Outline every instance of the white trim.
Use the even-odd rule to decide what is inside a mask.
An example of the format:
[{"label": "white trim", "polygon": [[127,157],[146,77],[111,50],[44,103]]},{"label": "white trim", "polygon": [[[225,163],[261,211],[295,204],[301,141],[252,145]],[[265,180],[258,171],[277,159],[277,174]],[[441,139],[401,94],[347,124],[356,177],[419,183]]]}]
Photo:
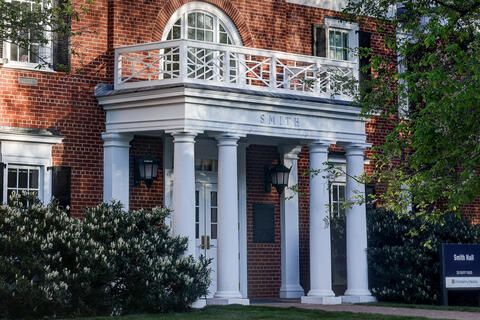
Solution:
[{"label": "white trim", "polygon": [[287,3],[291,3],[299,5],[314,7],[319,8],[336,11],[340,11],[344,9],[346,6],[348,2],[348,0],[286,0]]},{"label": "white trim", "polygon": [[[348,5],[349,0],[286,0],[287,3],[290,3],[300,5],[325,9],[339,12],[346,8],[347,3]],[[395,17],[396,13],[396,5],[391,5],[387,14],[387,18]]]},{"label": "white trim", "polygon": [[221,21],[227,32],[231,37],[234,45],[242,46],[242,42],[241,38],[234,24],[230,18],[221,10],[217,7],[208,3],[196,1],[194,2],[190,2],[180,7],[170,18],[165,27],[163,31],[162,37],[162,41],[165,41],[167,37],[169,32],[177,20],[183,17],[182,22],[182,38],[187,40],[185,32],[187,32],[185,26],[186,17],[187,13],[194,11],[201,11],[217,17]]},{"label": "white trim", "polygon": [[42,202],[47,203],[51,200],[51,173],[47,168],[52,165],[52,149],[53,145],[62,142],[63,137],[59,137],[22,134],[0,133],[0,162],[7,164],[4,172],[4,188],[3,197],[5,204],[7,200],[7,174],[9,165],[20,166],[32,166],[40,168],[40,174],[39,197]]}]

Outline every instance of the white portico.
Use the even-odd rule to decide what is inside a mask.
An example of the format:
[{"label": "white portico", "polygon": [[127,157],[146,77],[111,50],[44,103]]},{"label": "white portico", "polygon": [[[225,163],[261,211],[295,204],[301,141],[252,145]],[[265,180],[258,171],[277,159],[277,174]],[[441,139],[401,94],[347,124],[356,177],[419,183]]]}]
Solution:
[{"label": "white portico", "polygon": [[[342,146],[346,152],[347,174],[358,175],[363,172],[363,152],[366,147],[365,123],[358,116],[360,110],[349,103],[351,99],[337,76],[356,78],[358,73],[357,60],[344,61],[242,47],[240,38],[225,15],[216,8],[205,9],[194,1],[180,8],[165,28],[165,41],[115,49],[115,82],[113,86],[98,85],[95,95],[106,112],[106,131],[104,135],[104,200],[114,199],[122,201],[128,210],[129,200],[129,144],[134,135],[149,135],[164,140],[164,167],[165,205],[172,207],[172,233],[188,238],[188,253],[197,257],[201,254],[213,258],[211,291],[207,297],[207,304],[248,304],[248,292],[246,216],[246,145],[253,144],[276,146],[281,156],[279,160],[291,169],[290,184],[295,184],[298,179],[297,157],[302,146],[309,146],[311,169],[322,170],[328,158],[328,149],[331,144]],[[332,290],[330,230],[324,219],[328,216],[329,193],[327,180],[320,174],[310,178],[310,289],[306,294],[300,284],[299,249],[298,195],[287,189],[280,199],[281,256],[281,285],[279,297],[302,298],[303,303],[339,304],[343,299],[335,296]],[[347,253],[348,287],[343,301],[362,302],[373,300],[368,288],[365,206],[354,206],[347,211]],[[347,197],[365,189],[353,179],[346,179]],[[195,170],[203,160],[214,161],[209,164],[218,168],[209,172]],[[202,39],[188,37],[196,27],[196,38],[202,32]],[[210,35],[213,42],[204,42]],[[200,19],[203,27],[198,29]]]}]

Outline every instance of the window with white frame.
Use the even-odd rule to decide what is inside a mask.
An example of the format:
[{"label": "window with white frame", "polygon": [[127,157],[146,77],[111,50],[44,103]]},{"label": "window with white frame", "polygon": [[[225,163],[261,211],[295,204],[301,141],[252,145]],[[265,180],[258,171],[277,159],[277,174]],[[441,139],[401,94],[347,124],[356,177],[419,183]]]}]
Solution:
[{"label": "window with white frame", "polygon": [[341,215],[345,215],[345,184],[343,183],[335,182],[331,184],[330,193],[331,212],[334,214]]},{"label": "window with white frame", "polygon": [[348,32],[342,30],[334,29],[329,29],[328,38],[328,58],[333,59],[344,60],[348,60],[348,51],[349,47],[348,40]]},{"label": "window with white frame", "polygon": [[41,178],[40,173],[42,168],[34,166],[9,165],[7,173],[7,199],[10,199],[11,194],[21,194],[24,192],[30,193],[39,196],[40,186],[42,184],[40,180]]},{"label": "window with white frame", "polygon": [[[7,65],[12,66],[21,66],[34,68],[43,63],[50,63],[51,58],[50,47],[42,45],[37,41],[40,37],[40,32],[45,32],[42,30],[28,29],[30,30],[25,30],[23,36],[28,39],[30,43],[27,48],[21,46],[10,42],[8,40],[3,42],[3,57],[6,61]],[[23,7],[23,11],[34,11],[41,10],[45,4],[42,2],[37,2],[25,0],[13,0],[10,2],[19,4]]]},{"label": "window with white frame", "polygon": [[325,19],[325,23],[321,25],[315,24],[313,26],[313,54],[316,56],[323,57],[331,59],[348,61],[354,59],[354,55],[352,53],[352,49],[358,48],[358,36],[356,33],[358,30],[358,24],[327,17]]}]

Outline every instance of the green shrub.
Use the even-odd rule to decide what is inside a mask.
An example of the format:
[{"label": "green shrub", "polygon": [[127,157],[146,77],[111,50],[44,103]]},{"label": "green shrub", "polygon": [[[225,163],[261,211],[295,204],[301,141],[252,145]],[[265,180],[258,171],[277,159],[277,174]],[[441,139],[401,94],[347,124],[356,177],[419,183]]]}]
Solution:
[{"label": "green shrub", "polygon": [[425,304],[439,304],[441,297],[439,247],[441,243],[478,243],[480,236],[480,227],[472,225],[467,221],[452,214],[446,214],[437,221],[426,221],[420,217],[411,214],[400,217],[393,213],[372,210],[367,213],[368,241],[369,279],[372,293],[378,300],[383,301]]},{"label": "green shrub", "polygon": [[54,204],[45,207],[34,196],[25,196],[26,200],[18,196],[14,197],[12,206],[0,206],[0,318],[30,318],[90,315],[121,314],[135,312],[158,312],[181,311],[207,292],[209,281],[208,261],[202,260],[197,262],[191,257],[182,256],[186,249],[186,239],[170,236],[168,227],[163,222],[169,211],[164,209],[156,208],[151,211],[142,210],[125,213],[119,203],[101,204],[94,208],[86,209],[83,219],[71,218]]}]

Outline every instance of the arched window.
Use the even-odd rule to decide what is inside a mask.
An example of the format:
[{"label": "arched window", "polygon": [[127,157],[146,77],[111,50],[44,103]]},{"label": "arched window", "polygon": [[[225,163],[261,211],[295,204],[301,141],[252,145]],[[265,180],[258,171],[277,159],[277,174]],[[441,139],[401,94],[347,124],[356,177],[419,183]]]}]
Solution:
[{"label": "arched window", "polygon": [[[173,14],[166,26],[162,39],[165,40],[177,40],[182,39],[202,41],[212,43],[241,45],[241,39],[232,21],[221,10],[214,6],[203,2],[191,2],[184,5]],[[224,58],[220,50],[207,49],[201,47],[188,47],[187,77],[202,80],[218,80],[224,78]],[[167,72],[163,78],[170,78],[169,72],[176,76],[179,74],[178,54],[177,51],[171,51],[166,48],[165,53],[169,55],[165,61],[165,68]],[[238,81],[237,76],[238,72],[237,67],[237,62],[238,56],[229,56],[230,69],[229,74],[230,81],[234,82]]]},{"label": "arched window", "polygon": [[231,37],[227,32],[221,21],[217,17],[210,14],[198,11],[188,13],[186,19],[182,17],[183,18],[178,19],[168,33],[166,40],[183,39],[196,40],[216,43],[229,44],[233,44]]},{"label": "arched window", "polygon": [[240,37],[232,21],[218,8],[210,4],[202,2],[190,2],[178,9],[170,19],[166,26],[162,40],[170,40],[181,39],[196,40],[215,43],[241,45]]}]

